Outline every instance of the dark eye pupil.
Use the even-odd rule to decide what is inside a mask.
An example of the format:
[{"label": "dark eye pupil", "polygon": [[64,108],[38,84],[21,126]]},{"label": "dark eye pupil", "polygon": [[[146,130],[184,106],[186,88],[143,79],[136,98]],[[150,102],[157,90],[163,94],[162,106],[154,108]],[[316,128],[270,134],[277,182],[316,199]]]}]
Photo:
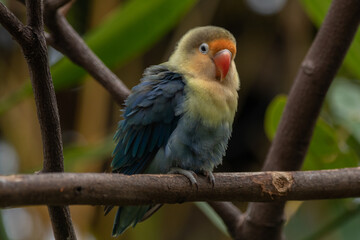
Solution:
[{"label": "dark eye pupil", "polygon": [[205,43],[204,43],[200,45],[199,50],[201,53],[206,54],[207,54],[208,50],[208,45]]}]

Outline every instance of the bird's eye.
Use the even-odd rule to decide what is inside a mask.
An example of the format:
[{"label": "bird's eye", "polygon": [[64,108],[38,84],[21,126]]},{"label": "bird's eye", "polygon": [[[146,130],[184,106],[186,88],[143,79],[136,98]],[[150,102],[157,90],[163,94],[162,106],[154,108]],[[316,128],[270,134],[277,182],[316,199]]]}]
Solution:
[{"label": "bird's eye", "polygon": [[209,50],[209,47],[207,43],[202,43],[199,47],[199,51],[203,54],[207,54]]}]

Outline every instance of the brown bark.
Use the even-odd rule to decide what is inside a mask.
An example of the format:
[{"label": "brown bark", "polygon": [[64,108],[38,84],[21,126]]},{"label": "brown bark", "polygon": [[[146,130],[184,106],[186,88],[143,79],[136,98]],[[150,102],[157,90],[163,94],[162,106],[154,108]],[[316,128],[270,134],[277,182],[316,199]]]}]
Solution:
[{"label": "brown bark", "polygon": [[[197,177],[198,188],[191,185],[186,177],[179,175],[153,175],[141,174],[135,175],[88,173],[54,173],[48,174],[0,176],[0,207],[15,207],[27,205],[41,205],[45,204],[56,205],[79,204],[102,205],[132,205],[162,203],[181,203],[187,201],[255,201],[262,202],[292,200],[303,200],[360,197],[360,168],[349,168],[337,170],[283,172],[233,173],[214,173],[216,181],[214,188],[205,177]],[[220,215],[227,214],[229,218],[238,221],[239,211],[234,209],[231,205],[215,206],[221,211]],[[231,220],[229,224],[239,225]],[[218,203],[209,203],[214,206]]]}]

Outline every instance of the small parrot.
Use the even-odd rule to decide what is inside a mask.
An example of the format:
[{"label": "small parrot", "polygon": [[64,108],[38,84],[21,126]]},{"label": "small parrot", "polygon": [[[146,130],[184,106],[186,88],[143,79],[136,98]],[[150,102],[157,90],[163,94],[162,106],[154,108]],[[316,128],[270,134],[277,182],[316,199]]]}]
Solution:
[{"label": "small parrot", "polygon": [[[186,176],[192,184],[196,184],[195,174],[202,174],[208,177],[211,184],[215,184],[215,179],[212,173],[213,169],[222,162],[232,130],[232,126],[238,102],[239,79],[234,60],[236,53],[236,42],[234,36],[228,31],[222,28],[213,26],[205,26],[191,29],[179,41],[173,53],[167,62],[149,67],[145,70],[139,84],[133,88],[131,94],[126,101],[122,119],[119,123],[114,139],[117,144],[113,152],[112,171],[128,175],[144,173],[152,174],[167,173],[178,173]],[[130,226],[134,226],[154,213],[161,205],[131,206],[119,207],[115,217],[112,235],[116,237],[122,233]],[[114,206],[105,206],[106,215]]]}]

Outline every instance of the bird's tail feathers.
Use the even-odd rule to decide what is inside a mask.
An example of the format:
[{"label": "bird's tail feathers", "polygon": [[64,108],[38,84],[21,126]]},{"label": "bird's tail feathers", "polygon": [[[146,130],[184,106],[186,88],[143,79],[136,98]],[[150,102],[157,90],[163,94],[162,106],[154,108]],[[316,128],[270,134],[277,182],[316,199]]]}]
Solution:
[{"label": "bird's tail feathers", "polygon": [[135,227],[136,224],[141,221],[146,213],[151,207],[147,205],[145,206],[133,206],[119,207],[119,208],[116,214],[113,228],[112,235],[114,237],[118,236],[124,232],[129,226]]},{"label": "bird's tail feathers", "polygon": [[140,222],[144,221],[150,217],[156,212],[164,205],[162,204],[157,204],[155,205],[150,207],[143,217],[142,218]]}]

